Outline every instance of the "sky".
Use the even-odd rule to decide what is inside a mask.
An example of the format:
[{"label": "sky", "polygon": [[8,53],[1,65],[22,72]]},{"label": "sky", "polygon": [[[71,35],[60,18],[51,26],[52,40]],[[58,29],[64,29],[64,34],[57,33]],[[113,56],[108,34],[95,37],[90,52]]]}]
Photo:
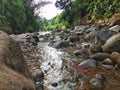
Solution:
[{"label": "sky", "polygon": [[[40,8],[40,12],[38,12],[40,17],[41,17],[45,18],[49,20],[56,16],[56,15],[61,13],[63,11],[58,9],[55,7],[55,4],[56,0],[41,0],[44,1],[49,1],[53,3],[46,5],[45,6]],[[40,0],[36,0],[38,1]]]}]

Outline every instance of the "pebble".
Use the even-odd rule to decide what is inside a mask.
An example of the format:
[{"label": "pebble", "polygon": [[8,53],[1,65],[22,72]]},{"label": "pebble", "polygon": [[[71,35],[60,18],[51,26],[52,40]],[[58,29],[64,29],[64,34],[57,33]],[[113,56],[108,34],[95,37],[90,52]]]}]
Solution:
[{"label": "pebble", "polygon": [[90,80],[90,82],[93,86],[97,87],[101,87],[100,88],[104,86],[103,81],[97,78],[94,78]]}]

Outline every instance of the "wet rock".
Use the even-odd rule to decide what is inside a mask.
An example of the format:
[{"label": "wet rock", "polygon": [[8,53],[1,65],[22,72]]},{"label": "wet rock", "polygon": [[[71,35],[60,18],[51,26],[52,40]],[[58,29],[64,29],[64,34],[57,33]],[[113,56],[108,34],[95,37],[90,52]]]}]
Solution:
[{"label": "wet rock", "polygon": [[101,79],[99,80],[105,81],[106,79],[104,75],[102,74],[97,74],[96,73],[95,78]]},{"label": "wet rock", "polygon": [[102,48],[100,44],[93,44],[92,46],[91,44],[90,51],[94,53],[100,52],[103,52]]},{"label": "wet rock", "polygon": [[36,72],[34,78],[36,89],[37,90],[44,90],[44,81],[43,83],[44,79],[44,73],[40,70],[36,70]]},{"label": "wet rock", "polygon": [[62,48],[66,48],[66,47],[70,46],[69,42],[65,41],[61,41],[56,43],[55,42],[54,47],[58,49]]},{"label": "wet rock", "polygon": [[101,44],[99,45],[103,45],[109,38],[117,33],[117,32],[110,30],[101,30],[97,33],[96,38],[96,43]]},{"label": "wet rock", "polygon": [[74,55],[77,57],[87,59],[88,57],[87,53],[83,50],[82,49],[74,51]]},{"label": "wet rock", "polygon": [[116,25],[108,29],[110,30],[118,32],[120,32],[120,26],[118,25]]},{"label": "wet rock", "polygon": [[[97,87],[102,88],[104,87],[104,82],[101,80],[97,78],[94,78],[90,80],[90,82],[93,86]],[[101,90],[102,90],[103,89],[101,89]]]},{"label": "wet rock", "polygon": [[79,42],[80,40],[79,36],[70,36],[68,41],[73,42]]},{"label": "wet rock", "polygon": [[105,59],[103,62],[102,60],[102,64],[107,65],[114,65],[113,61],[110,59],[109,58]]},{"label": "wet rock", "polygon": [[91,59],[93,59],[97,61],[102,61],[106,59],[107,57],[108,59],[110,55],[106,53],[97,53],[93,55],[92,54]]},{"label": "wet rock", "polygon": [[117,34],[108,39],[104,45],[102,47],[104,52],[110,53],[115,52],[120,52],[120,33]]},{"label": "wet rock", "polygon": [[114,52],[110,55],[110,59],[120,67],[120,53],[116,52]]},{"label": "wet rock", "polygon": [[88,60],[83,61],[77,66],[81,67],[94,68],[98,67],[97,66],[97,62],[96,61],[92,59],[88,59]]},{"label": "wet rock", "polygon": [[58,83],[54,82],[50,84],[54,87],[57,87],[58,85]]}]

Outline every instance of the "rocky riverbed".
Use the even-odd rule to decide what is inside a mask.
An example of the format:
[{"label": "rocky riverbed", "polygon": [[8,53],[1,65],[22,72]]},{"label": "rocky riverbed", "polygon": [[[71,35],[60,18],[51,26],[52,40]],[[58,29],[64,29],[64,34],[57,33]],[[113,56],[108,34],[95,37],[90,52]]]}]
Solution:
[{"label": "rocky riverbed", "polygon": [[[57,30],[44,34],[39,33],[18,35],[16,39],[14,35],[14,37],[19,43],[23,52],[25,58],[30,71],[36,81],[36,86],[37,90],[43,90],[43,86],[44,86],[44,90],[120,90],[120,75],[119,77],[120,71],[120,32],[120,26],[116,25],[107,29],[102,27],[103,28],[98,29],[95,25],[91,26],[87,25],[80,25],[82,26],[77,26],[73,29]],[[39,75],[39,77],[36,76]]]}]

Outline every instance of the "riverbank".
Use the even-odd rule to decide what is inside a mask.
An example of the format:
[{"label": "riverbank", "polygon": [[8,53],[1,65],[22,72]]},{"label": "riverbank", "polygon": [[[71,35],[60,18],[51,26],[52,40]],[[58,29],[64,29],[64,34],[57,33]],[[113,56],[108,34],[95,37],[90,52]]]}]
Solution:
[{"label": "riverbank", "polygon": [[[95,89],[104,90],[111,90],[120,89],[120,84],[119,86],[120,81],[119,72],[120,74],[119,67],[119,45],[116,43],[119,43],[119,29],[120,31],[119,25],[116,25],[107,29],[106,28],[102,28],[98,31],[96,26],[82,25],[80,26],[78,28],[78,26],[74,29],[70,29],[51,31],[51,32],[44,35],[36,34],[39,39],[39,44],[35,45],[34,45],[33,41],[29,41],[28,43],[25,41],[23,45],[21,45],[24,55],[28,63],[29,69],[31,72],[33,76],[36,71],[36,69],[41,69],[45,76],[44,77],[44,89],[47,90],[67,90],[65,89],[72,90],[97,90]],[[64,52],[64,55],[58,57],[58,56],[55,55],[60,51]],[[57,66],[61,61],[62,59],[62,64],[59,70],[57,70],[56,64]],[[53,54],[54,50],[49,48],[53,48],[57,51]],[[55,70],[59,71],[60,69],[60,73],[54,72],[54,70]],[[30,37],[33,35],[25,35]],[[59,76],[54,76],[54,74],[56,74]],[[55,79],[51,81],[52,78],[56,78]],[[47,42],[49,44],[43,44]],[[58,81],[57,78],[61,78]],[[26,38],[25,36],[25,40],[28,40]],[[55,62],[57,59],[57,64]]]}]

